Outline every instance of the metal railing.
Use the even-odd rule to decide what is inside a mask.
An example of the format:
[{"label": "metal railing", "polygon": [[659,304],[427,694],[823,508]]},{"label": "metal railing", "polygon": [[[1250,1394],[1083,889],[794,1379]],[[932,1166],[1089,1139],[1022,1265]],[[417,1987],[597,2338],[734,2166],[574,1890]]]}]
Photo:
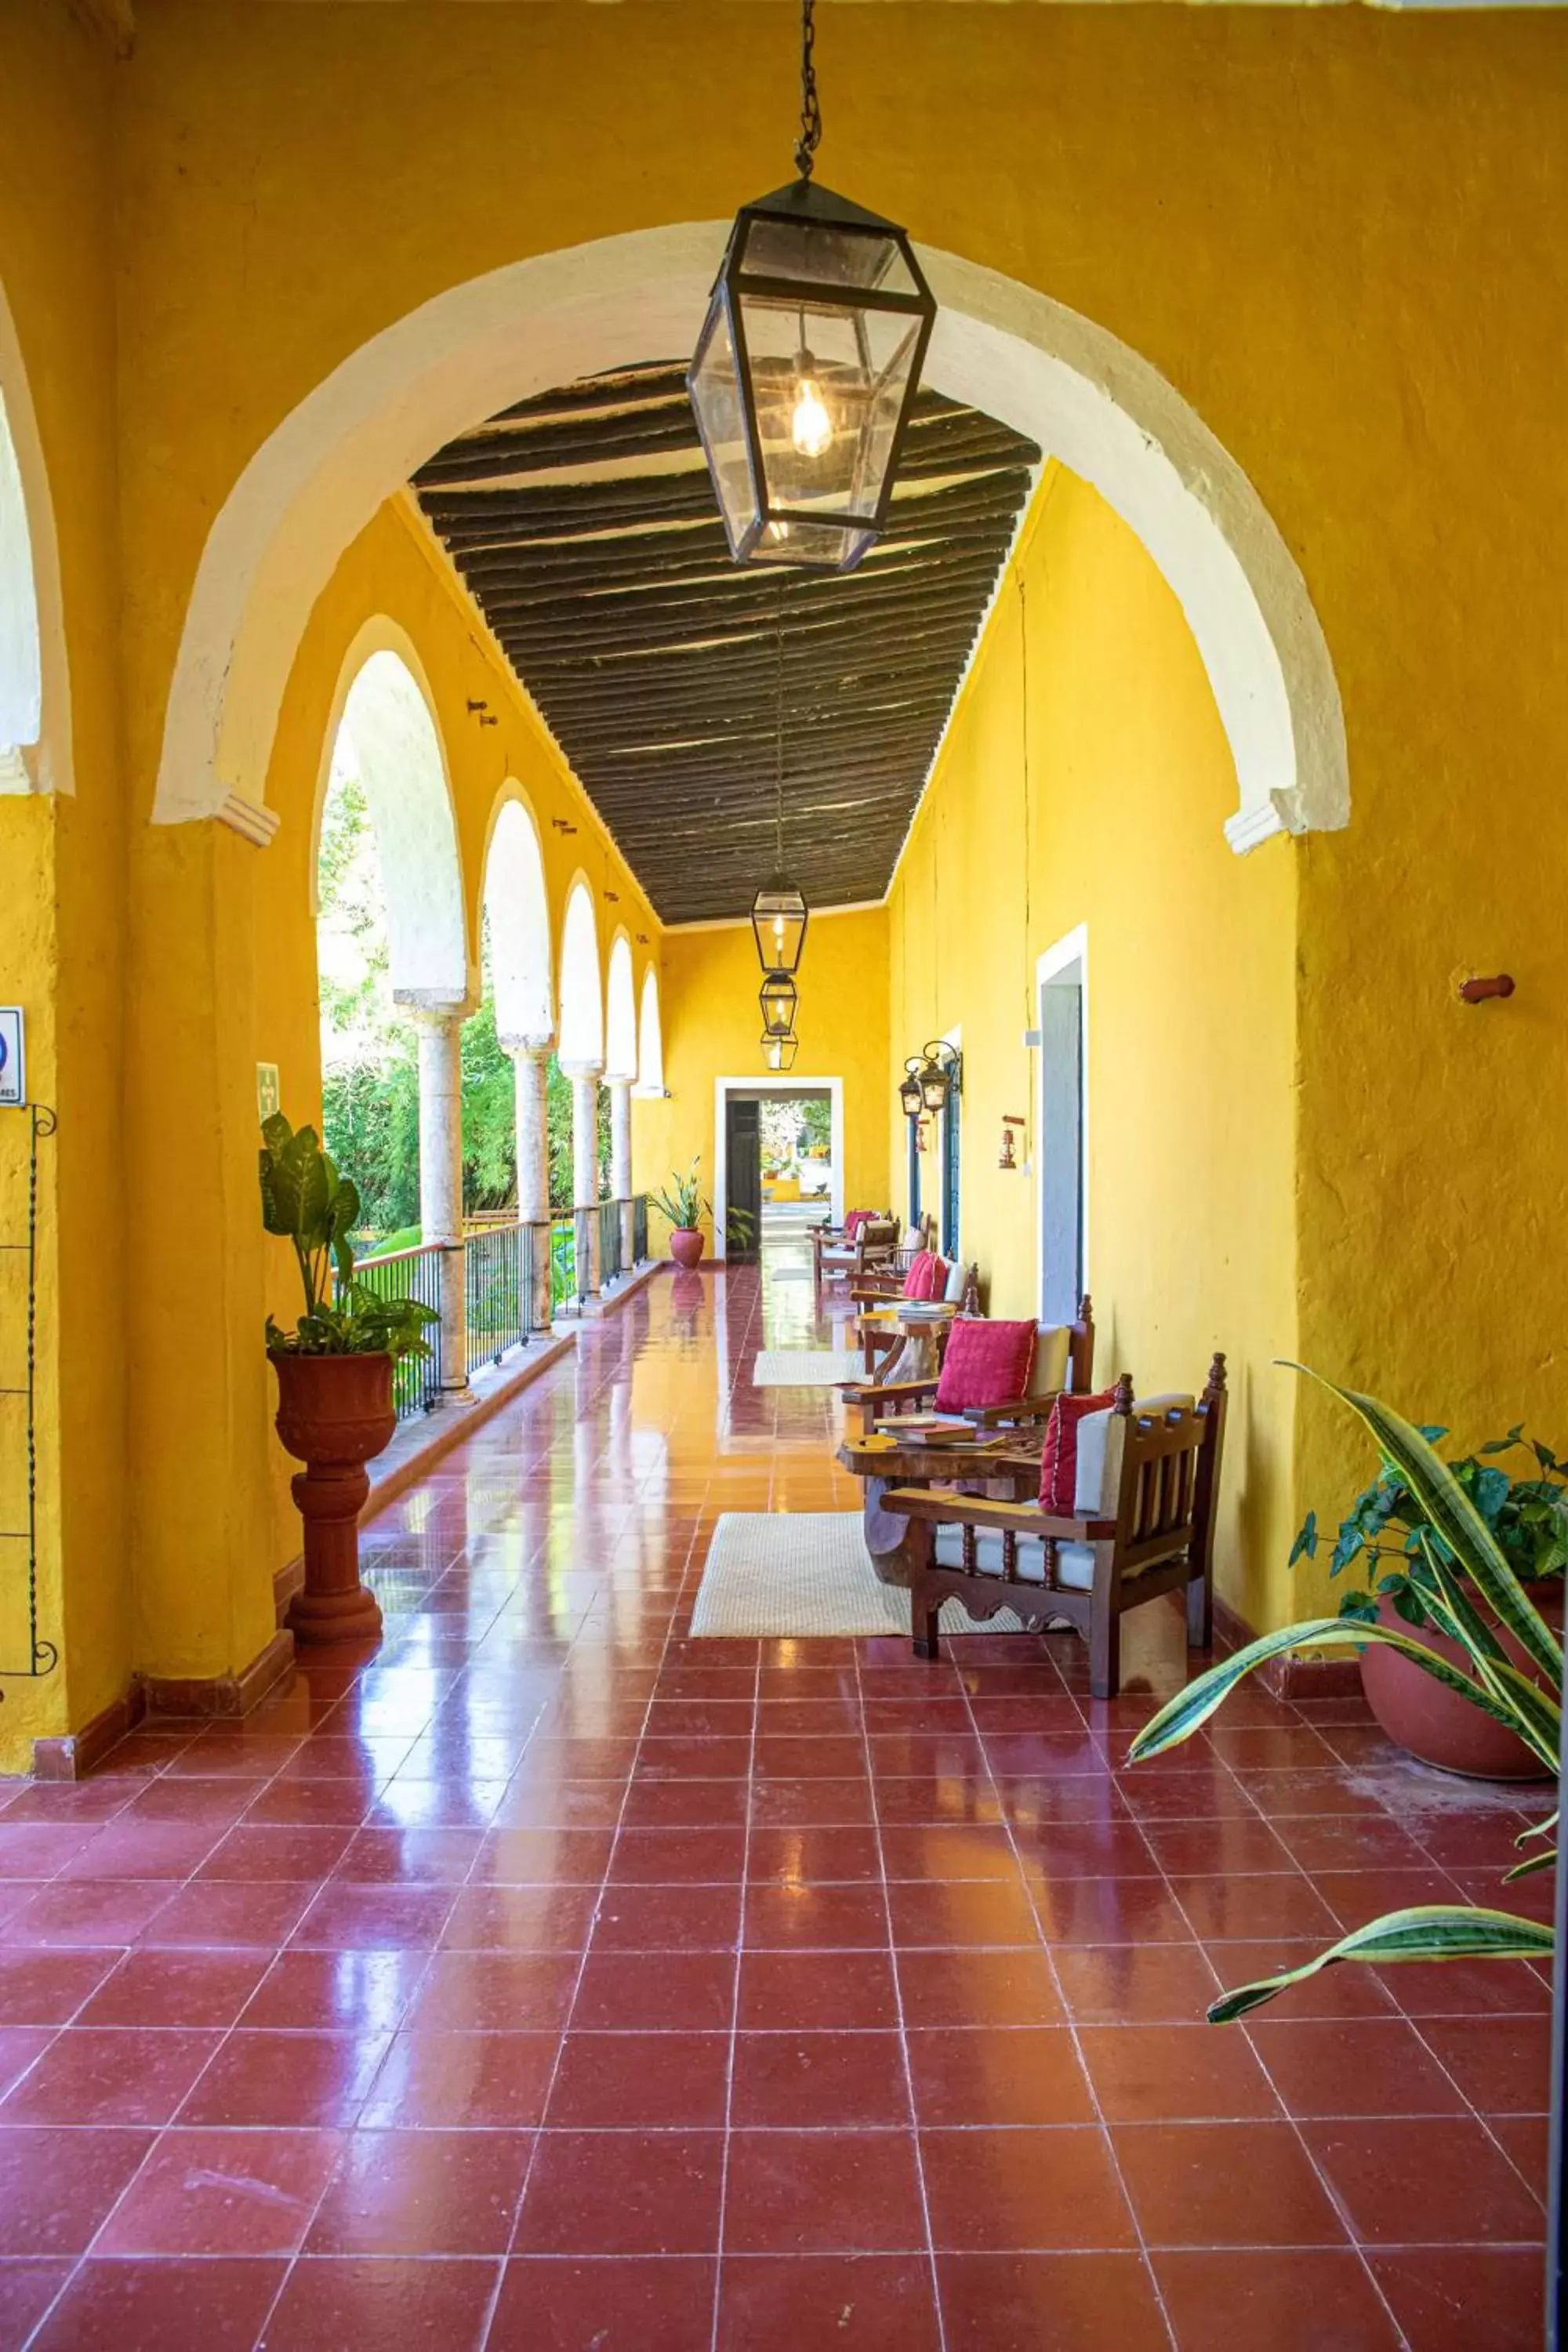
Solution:
[{"label": "metal railing", "polygon": [[552,1310],[576,1305],[579,1301],[577,1279],[576,1219],[574,1213],[552,1219],[550,1229],[551,1300]]},{"label": "metal railing", "polygon": [[624,1224],[623,1203],[616,1200],[600,1202],[597,1207],[600,1286],[602,1290],[620,1278],[624,1272]]},{"label": "metal railing", "polygon": [[636,1265],[645,1265],[648,1259],[648,1202],[647,1194],[638,1194],[633,1198],[633,1261]]},{"label": "metal railing", "polygon": [[[440,1314],[441,1304],[441,1264],[445,1252],[437,1244],[357,1260],[353,1276],[382,1297],[413,1297]],[[439,1326],[426,1326],[427,1357],[404,1356],[394,1366],[394,1401],[400,1418],[432,1409],[439,1399],[441,1386]]]},{"label": "metal railing", "polygon": [[466,1369],[470,1373],[487,1362],[500,1363],[507,1349],[526,1343],[529,1303],[532,1296],[532,1229],[517,1223],[507,1224],[489,1223],[466,1235],[464,1248],[466,1335]]}]

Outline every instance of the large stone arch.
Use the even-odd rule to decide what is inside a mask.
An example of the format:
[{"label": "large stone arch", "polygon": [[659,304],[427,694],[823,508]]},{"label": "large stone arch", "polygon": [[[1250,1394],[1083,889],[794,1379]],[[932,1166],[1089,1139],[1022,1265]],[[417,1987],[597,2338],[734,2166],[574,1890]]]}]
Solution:
[{"label": "large stone arch", "polygon": [[657,966],[650,962],[645,971],[638,1003],[637,1082],[634,1091],[643,1097],[661,1097],[665,1091],[663,1064],[662,1024],[658,974]]},{"label": "large stone arch", "polygon": [[612,940],[606,971],[605,1073],[606,1080],[635,1081],[638,1074],[637,1013],[635,988],[632,943],[629,933],[620,926]]},{"label": "large stone arch", "polygon": [[521,788],[509,778],[493,813],[484,866],[483,902],[488,923],[497,1032],[505,1044],[537,1047],[548,1046],[555,1034],[555,1005],[552,974],[552,947],[545,873],[536,819]]},{"label": "large stone arch", "polygon": [[585,876],[579,870],[568,888],[561,929],[560,971],[557,999],[559,1010],[558,1057],[563,1067],[573,1072],[602,1071],[605,1056],[604,992],[594,896]]},{"label": "large stone arch", "polygon": [[73,791],[72,728],[68,667],[54,508],[27,375],[4,287],[0,285],[0,793]]},{"label": "large stone arch", "polygon": [[448,1007],[467,1001],[471,978],[459,848],[445,750],[422,663],[411,639],[389,617],[380,614],[364,623],[344,656],[331,706],[316,797],[311,877],[315,890],[321,821],[332,777],[352,772],[363,789],[376,835],[386,898],[390,974],[396,997],[415,1006]]},{"label": "large stone arch", "polygon": [[[706,221],[629,233],[517,262],[437,295],[357,349],[288,415],[253,457],[214,521],[197,572],[172,682],[153,819],[166,824],[216,814],[252,830],[286,677],[310,606],[343,548],[436,446],[503,404],[577,375],[692,347],[728,224]],[[1129,345],[1039,291],[947,253],[921,249],[941,307],[927,371],[935,388],[1000,415],[1092,484],[1144,542],[1181,604],[1205,663],[1236,764],[1239,803],[1226,830],[1238,850],[1278,832],[1343,825],[1350,809],[1343,718],[1332,663],[1302,576],[1252,483],[1177,392]]]}]

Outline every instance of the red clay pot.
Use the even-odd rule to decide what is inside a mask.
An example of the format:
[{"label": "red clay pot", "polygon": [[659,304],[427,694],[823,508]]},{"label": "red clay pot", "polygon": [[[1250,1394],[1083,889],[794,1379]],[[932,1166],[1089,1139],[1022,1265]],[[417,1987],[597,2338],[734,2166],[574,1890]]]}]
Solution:
[{"label": "red clay pot", "polygon": [[287,1451],[308,1466],[292,1479],[292,1493],[303,1521],[305,1584],[289,1608],[287,1622],[300,1643],[356,1640],[379,1634],[383,1622],[379,1604],[360,1580],[357,1519],[370,1491],[364,1464],[385,1449],[397,1426],[393,1399],[393,1359],[385,1353],[317,1357],[269,1349],[279,1383],[277,1432]]},{"label": "red clay pot", "polygon": [[689,1269],[696,1267],[703,1255],[705,1242],[703,1234],[698,1229],[675,1228],[670,1233],[671,1257],[678,1265]]},{"label": "red clay pot", "polygon": [[[1361,1669],[1364,1696],[1387,1737],[1424,1762],[1461,1776],[1504,1780],[1544,1780],[1553,1777],[1512,1732],[1391,1648],[1374,1643],[1362,1654]],[[1386,1600],[1380,1604],[1379,1621],[1468,1671],[1467,1658],[1459,1644],[1429,1627],[1410,1627]],[[1563,1617],[1563,1587],[1558,1579],[1528,1588],[1539,1611],[1560,1634]],[[1501,1643],[1514,1662],[1542,1685],[1546,1678],[1531,1665],[1514,1636],[1501,1630]]]}]

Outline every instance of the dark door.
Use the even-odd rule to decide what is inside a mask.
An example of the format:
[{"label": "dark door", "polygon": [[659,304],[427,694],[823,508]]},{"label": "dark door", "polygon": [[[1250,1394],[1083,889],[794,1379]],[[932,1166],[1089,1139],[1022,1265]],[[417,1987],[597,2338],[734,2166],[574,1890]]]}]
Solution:
[{"label": "dark door", "polygon": [[957,1258],[960,1244],[960,1097],[956,1087],[949,1089],[942,1119],[942,1254],[951,1261]]},{"label": "dark door", "polygon": [[[761,1216],[760,1103],[756,1098],[726,1097],[726,1257],[731,1261],[753,1262],[758,1258]],[[737,1211],[750,1223],[738,1222]]]}]

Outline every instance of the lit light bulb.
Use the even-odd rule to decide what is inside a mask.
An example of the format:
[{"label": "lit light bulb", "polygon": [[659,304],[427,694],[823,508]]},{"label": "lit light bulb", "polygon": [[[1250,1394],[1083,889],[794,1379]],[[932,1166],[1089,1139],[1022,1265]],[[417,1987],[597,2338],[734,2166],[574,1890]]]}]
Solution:
[{"label": "lit light bulb", "polygon": [[782,950],[784,940],[784,925],[782,916],[776,916],[773,919],[773,933],[775,945]]},{"label": "lit light bulb", "polygon": [[820,457],[828,450],[833,439],[832,422],[817,384],[809,371],[813,363],[810,354],[803,352],[797,363],[796,395],[791,424],[793,446],[799,454],[811,458]]},{"label": "lit light bulb", "polygon": [[782,1059],[782,1045],[775,1043],[768,1046],[768,1064],[770,1068],[775,1071],[780,1070]]}]

